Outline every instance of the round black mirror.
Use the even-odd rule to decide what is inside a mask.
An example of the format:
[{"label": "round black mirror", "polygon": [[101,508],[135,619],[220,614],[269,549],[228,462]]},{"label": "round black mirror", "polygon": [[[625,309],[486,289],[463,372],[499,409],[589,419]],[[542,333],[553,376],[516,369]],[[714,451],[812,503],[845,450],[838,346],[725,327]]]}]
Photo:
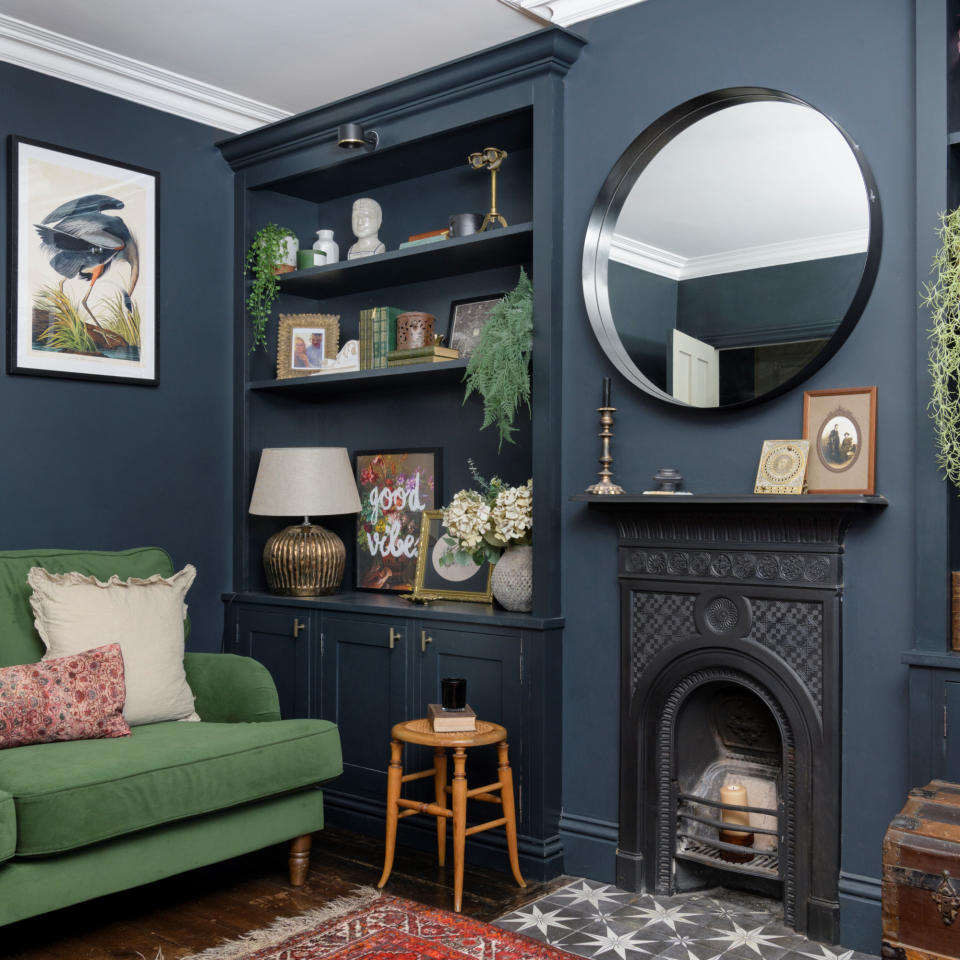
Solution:
[{"label": "round black mirror", "polygon": [[779,395],[809,377],[837,351],[861,315],[877,275],[882,233],[880,205],[873,175],[857,144],[836,123],[806,102],[788,94],[761,88],[731,88],[704,95],[679,106],[647,128],[620,157],[599,193],[589,221],[584,247],[582,280],[588,316],[603,350],[622,374],[647,393],[674,404],[702,407],[740,407]]}]

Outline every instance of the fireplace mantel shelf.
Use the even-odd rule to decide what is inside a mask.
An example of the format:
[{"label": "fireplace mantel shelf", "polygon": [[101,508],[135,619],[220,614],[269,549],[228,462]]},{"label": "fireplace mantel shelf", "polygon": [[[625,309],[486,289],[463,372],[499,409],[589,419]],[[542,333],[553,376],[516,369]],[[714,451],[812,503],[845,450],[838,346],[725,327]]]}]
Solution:
[{"label": "fireplace mantel shelf", "polygon": [[823,508],[862,511],[886,507],[889,502],[885,497],[874,495],[844,494],[765,495],[757,494],[706,494],[684,495],[643,494],[599,495],[583,493],[570,497],[572,501],[613,510],[663,509],[673,509],[682,507],[795,508]]}]

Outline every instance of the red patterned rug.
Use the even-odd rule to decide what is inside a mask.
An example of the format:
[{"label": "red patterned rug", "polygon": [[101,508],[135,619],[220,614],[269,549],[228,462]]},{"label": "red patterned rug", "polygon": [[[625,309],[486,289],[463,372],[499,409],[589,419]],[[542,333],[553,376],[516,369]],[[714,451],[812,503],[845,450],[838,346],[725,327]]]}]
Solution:
[{"label": "red patterned rug", "polygon": [[315,911],[300,917],[279,920],[271,927],[196,955],[186,960],[380,960],[563,960],[571,960],[571,955],[531,939],[458,914],[424,906],[409,900],[384,895],[371,900],[366,897],[332,906],[337,915],[330,917],[331,910]]}]

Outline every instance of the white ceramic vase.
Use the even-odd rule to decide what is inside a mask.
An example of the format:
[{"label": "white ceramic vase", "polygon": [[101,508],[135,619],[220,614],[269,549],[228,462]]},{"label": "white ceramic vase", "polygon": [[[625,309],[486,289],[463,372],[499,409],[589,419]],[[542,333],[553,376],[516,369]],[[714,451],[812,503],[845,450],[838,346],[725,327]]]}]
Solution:
[{"label": "white ceramic vase", "polygon": [[339,261],[339,246],[333,239],[334,234],[332,229],[321,229],[317,231],[317,239],[312,245],[312,249],[326,253],[326,264],[334,263]]},{"label": "white ceramic vase", "polygon": [[511,545],[507,547],[494,567],[491,578],[491,586],[494,597],[501,606],[508,610],[516,612],[529,612],[532,608],[533,583],[532,576],[532,546]]},{"label": "white ceramic vase", "polygon": [[283,265],[289,266],[296,270],[297,264],[297,254],[299,250],[299,240],[294,236],[289,234],[284,237],[282,242],[280,262]]}]

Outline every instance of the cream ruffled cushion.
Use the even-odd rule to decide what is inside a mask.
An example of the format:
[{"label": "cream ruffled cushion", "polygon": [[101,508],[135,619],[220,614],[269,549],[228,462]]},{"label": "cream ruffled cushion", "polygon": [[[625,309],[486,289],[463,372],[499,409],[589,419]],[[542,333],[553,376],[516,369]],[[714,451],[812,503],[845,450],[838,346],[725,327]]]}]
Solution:
[{"label": "cream ruffled cushion", "polygon": [[26,579],[33,592],[30,600],[37,630],[46,648],[45,660],[71,655],[112,643],[119,644],[123,655],[126,691],[123,715],[130,726],[173,720],[200,720],[194,709],[194,698],[184,671],[184,623],[187,607],[184,598],[196,575],[195,567],[190,565],[167,579],[158,574],[147,579],[132,578],[122,582],[115,574],[107,582],[76,572],[55,575],[40,567],[31,568]]}]

